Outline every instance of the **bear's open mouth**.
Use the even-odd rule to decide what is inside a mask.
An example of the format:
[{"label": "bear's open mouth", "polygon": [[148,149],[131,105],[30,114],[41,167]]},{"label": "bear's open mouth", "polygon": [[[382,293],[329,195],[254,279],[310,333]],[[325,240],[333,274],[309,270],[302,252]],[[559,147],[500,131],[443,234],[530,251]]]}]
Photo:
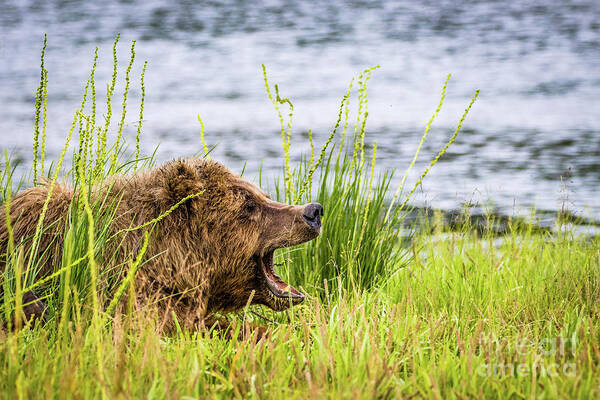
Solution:
[{"label": "bear's open mouth", "polygon": [[294,304],[301,302],[305,296],[292,286],[285,282],[274,272],[273,263],[274,250],[270,250],[263,256],[259,258],[260,262],[259,263],[268,288],[273,295],[279,298],[291,299]]}]

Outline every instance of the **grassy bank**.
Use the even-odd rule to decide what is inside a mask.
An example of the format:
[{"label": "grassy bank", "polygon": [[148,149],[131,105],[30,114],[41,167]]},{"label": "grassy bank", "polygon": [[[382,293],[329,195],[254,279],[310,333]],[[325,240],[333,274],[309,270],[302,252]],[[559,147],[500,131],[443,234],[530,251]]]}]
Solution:
[{"label": "grassy bank", "polygon": [[[3,338],[0,342],[0,388],[5,398],[98,397],[103,393],[109,398],[255,397],[266,398],[349,397],[504,398],[593,398],[598,396],[600,317],[598,303],[600,291],[600,244],[529,235],[509,236],[499,244],[468,234],[455,233],[443,241],[425,235],[412,241],[416,256],[380,288],[358,293],[342,291],[323,300],[315,296],[286,315],[264,314],[277,321],[265,321],[252,314],[239,316],[270,325],[273,333],[261,341],[230,341],[191,332],[165,338],[153,333],[149,320],[119,317],[98,336],[74,322],[58,342],[52,329],[40,327]],[[102,352],[99,363],[96,351]]]},{"label": "grassy bank", "polygon": [[[408,235],[404,224],[411,195],[418,186],[404,187],[408,166],[399,187],[390,187],[394,170],[375,174],[377,144],[368,142],[366,124],[368,116],[367,83],[376,68],[365,69],[350,85],[341,102],[328,139],[318,147],[308,134],[312,151],[295,164],[291,161],[293,105],[264,74],[266,90],[279,118],[283,149],[282,178],[274,181],[261,176],[261,185],[280,201],[296,203],[318,200],[327,211],[319,239],[275,255],[279,274],[309,295],[305,303],[281,314],[256,306],[227,317],[238,334],[247,321],[268,326],[268,335],[229,341],[210,332],[180,332],[167,336],[155,333],[153,316],[142,313],[121,314],[114,305],[134,290],[131,277],[144,262],[143,253],[131,254],[126,265],[111,265],[114,255],[101,251],[111,239],[105,233],[114,216],[89,199],[92,188],[117,173],[133,173],[153,165],[153,157],[139,154],[145,87],[141,73],[141,109],[128,113],[127,104],[136,44],[132,43],[123,94],[113,93],[118,75],[116,53],[113,49],[114,71],[101,112],[96,94],[95,69],[98,55],[96,51],[80,108],[76,111],[61,156],[50,165],[45,159],[46,91],[49,75],[41,62],[40,87],[36,96],[33,169],[27,184],[53,185],[65,178],[77,191],[62,238],[63,254],[56,259],[53,276],[41,283],[35,278],[40,259],[33,249],[47,227],[41,217],[35,236],[16,243],[9,234],[1,285],[0,319],[21,326],[22,294],[34,289],[49,304],[45,321],[22,329],[0,331],[0,395],[9,398],[153,398],[256,397],[260,398],[353,397],[499,398],[512,397],[595,397],[598,388],[600,266],[599,239],[573,239],[567,234],[535,230],[526,225],[507,222],[501,239],[493,230],[475,229],[466,222],[449,232],[433,218],[429,227]],[[13,178],[8,157],[2,171],[3,222],[12,225],[8,205],[12,199]],[[135,150],[127,152],[121,132],[126,115],[140,115]],[[476,98],[477,92],[439,153],[421,175],[421,181],[456,138]],[[201,120],[199,154],[210,158],[210,139]],[[420,147],[442,107],[448,79],[442,86],[440,100],[425,128]],[[114,111],[117,124],[114,144],[107,141]],[[170,216],[166,214],[137,228],[148,229]]]}]

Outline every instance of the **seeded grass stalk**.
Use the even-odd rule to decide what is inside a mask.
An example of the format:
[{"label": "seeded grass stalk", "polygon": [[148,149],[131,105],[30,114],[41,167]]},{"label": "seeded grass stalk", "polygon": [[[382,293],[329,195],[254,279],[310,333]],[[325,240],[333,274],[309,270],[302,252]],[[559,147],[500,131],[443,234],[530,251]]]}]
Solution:
[{"label": "seeded grass stalk", "polygon": [[[291,131],[293,111],[293,105],[290,100],[286,98],[282,99],[279,94],[279,90],[278,85],[274,85],[276,95],[275,99],[272,94],[270,86],[268,82],[266,68],[264,64],[262,64],[264,83],[268,97],[276,110],[279,118],[282,141],[282,145],[284,153],[284,195],[286,201],[292,201],[293,197],[292,178],[290,163],[290,158],[289,154],[291,141]],[[287,126],[287,131],[282,113],[279,104],[287,103],[290,109],[289,119]]]},{"label": "seeded grass stalk", "polygon": [[138,166],[138,162],[140,155],[140,139],[141,131],[143,120],[143,113],[144,109],[143,105],[145,101],[145,86],[144,81],[145,73],[148,63],[149,62],[145,61],[140,77],[141,95],[139,118],[136,137],[136,147],[135,162],[134,171],[136,171]]},{"label": "seeded grass stalk", "polygon": [[398,212],[400,212],[404,209],[417,187],[421,184],[423,180],[431,169],[437,162],[440,158],[446,152],[449,147],[455,140],[469,112],[476,100],[479,94],[479,90],[476,90],[469,104],[465,110],[456,128],[454,133],[450,139],[445,145],[438,153],[435,158],[431,161],[429,166],[426,168],[409,193],[402,204],[398,209]]},{"label": "seeded grass stalk", "polygon": [[112,97],[115,88],[117,77],[117,54],[116,50],[118,42],[120,38],[120,32],[116,37],[112,47],[113,59],[113,71],[111,84],[107,84],[107,92],[106,105],[107,111],[104,126],[98,138],[98,150],[97,154],[95,175],[101,177],[104,173],[104,167],[107,157],[106,151],[107,145],[107,135],[112,116]]},{"label": "seeded grass stalk", "polygon": [[364,116],[360,130],[360,137],[359,141],[360,145],[360,162],[362,166],[365,160],[364,144],[365,136],[366,131],[365,130],[366,122],[368,114],[368,105],[366,93],[367,88],[367,84],[371,76],[372,72],[380,67],[379,65],[369,68],[364,71],[365,75],[364,81],[362,84],[362,91],[365,92],[363,96],[362,95],[364,107]]},{"label": "seeded grass stalk", "polygon": [[[310,144],[310,156],[308,164],[308,168],[309,172],[306,180],[308,181],[308,193],[312,193],[312,175],[316,167],[314,164],[314,154],[315,150],[313,138],[311,128],[308,131],[308,136]],[[301,199],[303,193],[301,192],[297,195],[296,201],[298,201]]]},{"label": "seeded grass stalk", "polygon": [[[40,113],[43,113],[43,126],[42,143],[46,142],[45,141],[46,116],[47,104],[46,97],[47,93],[44,89],[47,83],[47,72],[44,67],[45,53],[47,42],[47,37],[45,34],[41,54],[41,71],[40,84],[37,89],[34,104],[35,108],[34,121],[33,161],[33,180],[34,186],[37,182],[38,172],[37,166],[38,162],[39,140],[40,133],[39,129]],[[41,153],[44,153],[43,146]],[[43,176],[43,166],[41,172]],[[41,157],[45,157],[42,154]]]},{"label": "seeded grass stalk", "polygon": [[340,141],[339,150],[336,162],[338,165],[341,154],[345,151],[346,147],[346,143],[345,142],[346,138],[346,134],[348,127],[349,115],[350,99],[350,95],[354,82],[355,77],[352,77],[347,91],[342,100],[342,104],[340,105],[340,109],[338,114],[338,118],[336,122],[337,127],[341,121],[342,113],[343,108],[344,122]]},{"label": "seeded grass stalk", "polygon": [[[98,49],[96,46],[94,53],[93,62],[89,78],[86,83],[82,100],[79,110],[77,113],[79,119],[78,124],[79,147],[73,158],[73,168],[78,175],[75,179],[77,181],[83,179],[84,174],[89,142],[91,142],[90,120],[84,113],[85,108],[88,98],[88,88],[92,86],[92,110],[95,118],[96,103],[95,88],[95,73],[98,57]],[[95,129],[94,122],[91,125],[93,130]],[[85,127],[83,121],[87,121]],[[84,167],[81,167],[82,162]]]},{"label": "seeded grass stalk", "polygon": [[46,142],[47,120],[47,95],[48,75],[48,71],[44,68],[43,64],[44,60],[44,56],[43,52],[41,57],[42,61],[43,80],[42,94],[43,98],[43,121],[41,138],[40,155],[40,173],[43,177],[45,174],[45,152]]},{"label": "seeded grass stalk", "polygon": [[123,93],[123,97],[121,119],[119,123],[116,141],[115,146],[115,151],[112,152],[111,156],[111,160],[110,171],[113,172],[117,169],[117,161],[123,130],[126,115],[127,107],[127,97],[129,89],[130,81],[130,72],[134,62],[135,58],[135,39],[131,46],[131,54],[130,61],[127,68],[125,72],[125,88]]},{"label": "seeded grass stalk", "polygon": [[[98,47],[96,47],[94,53],[94,60],[90,75],[89,82],[91,89],[91,116],[84,117],[86,120],[85,137],[82,154],[84,168],[87,169],[86,164],[89,156],[90,162],[92,158],[93,134],[96,128],[96,105],[97,101],[96,96],[96,89],[95,74],[98,57]],[[83,113],[83,109],[79,112]]]}]

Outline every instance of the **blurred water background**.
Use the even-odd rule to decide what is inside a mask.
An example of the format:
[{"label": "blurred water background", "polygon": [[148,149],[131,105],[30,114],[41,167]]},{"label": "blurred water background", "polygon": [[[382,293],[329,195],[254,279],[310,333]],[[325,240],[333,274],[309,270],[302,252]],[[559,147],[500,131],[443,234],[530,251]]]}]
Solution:
[{"label": "blurred water background", "polygon": [[[180,1],[0,1],[0,147],[22,162],[19,172],[31,166],[34,94],[39,81],[39,56],[44,32],[49,36],[46,63],[49,74],[48,158],[57,158],[90,70],[94,48],[98,44],[100,56],[96,82],[108,82],[112,71],[111,43],[120,31],[119,64],[125,70],[131,40],[137,40],[134,73],[138,76],[144,60],[149,60],[143,143],[146,154],[159,145],[159,161],[193,154],[201,149],[197,113],[204,119],[208,144],[219,144],[211,155],[239,172],[246,162],[245,177],[256,177],[261,166],[265,177],[279,175],[282,162],[281,141],[277,117],[265,94],[260,63],[266,63],[270,78],[294,104],[293,157],[308,150],[307,130],[311,128],[318,146],[324,142],[336,119],[338,106],[351,78],[365,67],[381,64],[369,83],[368,142],[378,142],[379,168],[397,168],[396,183],[411,160],[426,123],[437,105],[445,75],[452,73],[445,104],[408,182],[410,186],[451,134],[476,88],[482,91],[457,140],[426,179],[414,203],[450,210],[467,203],[488,204],[501,214],[525,214],[532,208],[552,211],[565,207],[581,217],[600,218],[600,2],[596,0],[572,1],[482,1],[466,3],[450,1],[236,1],[230,0],[202,2]],[[139,81],[133,81],[125,129],[130,142],[137,128],[136,106],[140,96]],[[121,96],[117,90],[114,121],[119,119]],[[97,97],[102,104],[106,90],[101,83]]]}]

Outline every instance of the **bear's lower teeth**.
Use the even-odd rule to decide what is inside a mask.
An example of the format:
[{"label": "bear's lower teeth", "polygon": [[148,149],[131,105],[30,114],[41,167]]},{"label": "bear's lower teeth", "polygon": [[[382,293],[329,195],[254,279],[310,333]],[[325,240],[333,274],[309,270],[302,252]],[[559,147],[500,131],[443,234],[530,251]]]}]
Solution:
[{"label": "bear's lower teeth", "polygon": [[273,259],[274,251],[270,251],[262,257],[261,262],[262,271],[266,281],[267,286],[271,293],[277,297],[282,298],[290,298],[297,301],[303,299],[305,296],[292,286],[283,281],[278,275],[276,275],[273,269]]}]

